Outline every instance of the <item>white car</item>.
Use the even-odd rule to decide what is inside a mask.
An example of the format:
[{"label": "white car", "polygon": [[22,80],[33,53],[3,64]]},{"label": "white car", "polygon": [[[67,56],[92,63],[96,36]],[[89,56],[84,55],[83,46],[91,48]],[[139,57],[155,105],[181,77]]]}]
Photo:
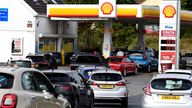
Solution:
[{"label": "white car", "polygon": [[67,99],[61,95],[62,91],[62,87],[58,86],[53,87],[49,80],[48,79],[41,71],[31,68],[8,67],[0,67],[0,99],[1,105],[0,103],[0,108],[71,108],[71,106]]},{"label": "white car", "polygon": [[176,69],[168,69],[167,71],[166,69],[164,73],[169,74],[187,74],[192,75],[192,70],[190,70],[178,69],[174,70]]},{"label": "white car", "polygon": [[130,82],[124,80],[120,72],[111,69],[109,70],[102,69],[104,70],[96,70],[92,72],[91,76],[90,76],[88,81],[92,88],[93,88],[95,100],[96,102],[100,100],[103,102],[106,100],[106,101],[111,100],[116,100],[112,102],[121,102],[121,104],[123,107],[127,107],[128,105],[128,95],[129,91],[127,86],[128,85],[126,84]]},{"label": "white car", "polygon": [[144,94],[142,100],[142,108],[191,108],[192,106],[192,76],[186,72],[185,74],[181,74],[181,72],[177,72],[177,70],[174,74],[174,72],[169,72],[167,73],[154,75],[154,76],[144,90]]}]

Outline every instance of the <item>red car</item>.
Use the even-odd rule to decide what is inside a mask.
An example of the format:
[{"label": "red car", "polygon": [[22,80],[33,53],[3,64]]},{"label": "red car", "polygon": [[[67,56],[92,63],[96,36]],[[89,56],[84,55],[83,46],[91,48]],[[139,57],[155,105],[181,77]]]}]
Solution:
[{"label": "red car", "polygon": [[132,73],[137,74],[138,70],[136,63],[133,61],[132,61],[125,56],[111,56],[107,58],[108,66],[113,69],[117,71],[120,71],[124,77],[125,75],[126,77],[127,73]]}]

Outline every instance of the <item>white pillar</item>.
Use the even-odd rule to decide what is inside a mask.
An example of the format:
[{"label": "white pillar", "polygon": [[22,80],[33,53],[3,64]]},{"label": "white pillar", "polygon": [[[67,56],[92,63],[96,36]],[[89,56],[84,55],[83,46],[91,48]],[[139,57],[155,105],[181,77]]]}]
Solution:
[{"label": "white pillar", "polygon": [[145,41],[144,28],[144,24],[142,23],[138,23],[138,34],[137,47],[143,49],[145,48]]},{"label": "white pillar", "polygon": [[111,49],[112,35],[111,31],[112,29],[112,22],[110,21],[105,21],[104,24],[104,35],[103,44],[103,48],[102,52],[104,57],[106,58],[110,56]]},{"label": "white pillar", "polygon": [[64,28],[64,24],[63,21],[59,21],[58,24],[58,33],[59,37],[57,43],[57,51],[60,52],[61,52],[62,40]]}]

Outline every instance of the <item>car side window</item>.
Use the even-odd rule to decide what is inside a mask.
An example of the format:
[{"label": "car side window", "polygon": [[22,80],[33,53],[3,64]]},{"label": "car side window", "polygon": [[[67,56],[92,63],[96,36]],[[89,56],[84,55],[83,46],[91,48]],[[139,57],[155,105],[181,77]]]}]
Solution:
[{"label": "car side window", "polygon": [[82,76],[78,74],[78,78],[79,78],[81,84],[85,84],[84,81],[83,77]]},{"label": "car side window", "polygon": [[125,62],[123,63],[127,62],[125,58],[123,58],[122,62]]},{"label": "car side window", "polygon": [[132,61],[131,60],[127,58],[126,61],[128,62]]},{"label": "car side window", "polygon": [[78,75],[79,74],[74,74],[76,73],[73,74],[77,84],[81,84],[81,81]]},{"label": "car side window", "polygon": [[37,90],[35,86],[35,81],[32,74],[30,73],[32,72],[25,72],[22,76],[21,81],[22,79],[22,85],[24,90],[35,90],[33,91]]},{"label": "car side window", "polygon": [[42,74],[38,72],[35,72],[33,73],[36,79],[38,88],[39,88],[38,91],[46,91],[52,93],[54,93],[54,89],[52,85],[46,77]]}]

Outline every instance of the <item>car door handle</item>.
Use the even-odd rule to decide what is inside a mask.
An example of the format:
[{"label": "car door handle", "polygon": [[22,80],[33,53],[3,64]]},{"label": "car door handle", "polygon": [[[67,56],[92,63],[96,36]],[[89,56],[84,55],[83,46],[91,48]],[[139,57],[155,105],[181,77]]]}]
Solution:
[{"label": "car door handle", "polygon": [[32,94],[31,99],[35,99],[37,97],[33,95]]}]

